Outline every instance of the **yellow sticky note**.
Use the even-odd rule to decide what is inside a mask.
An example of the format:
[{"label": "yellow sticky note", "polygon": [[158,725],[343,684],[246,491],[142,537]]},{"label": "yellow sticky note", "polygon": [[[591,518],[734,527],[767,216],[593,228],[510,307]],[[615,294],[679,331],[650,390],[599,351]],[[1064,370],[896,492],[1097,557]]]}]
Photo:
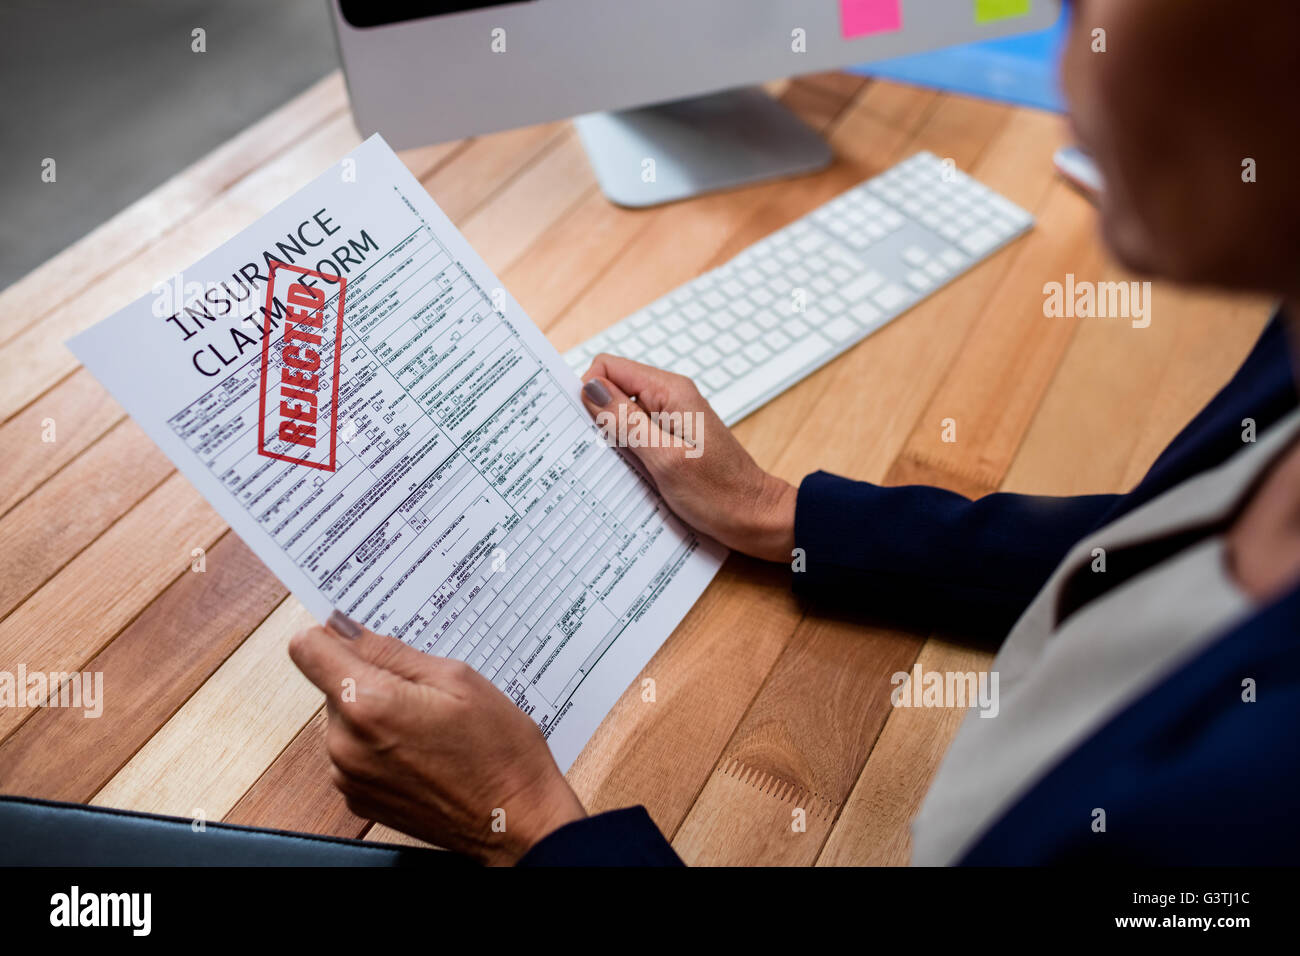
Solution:
[{"label": "yellow sticky note", "polygon": [[1029,15],[1032,0],[975,0],[975,19],[977,23],[984,23],[1016,17]]}]

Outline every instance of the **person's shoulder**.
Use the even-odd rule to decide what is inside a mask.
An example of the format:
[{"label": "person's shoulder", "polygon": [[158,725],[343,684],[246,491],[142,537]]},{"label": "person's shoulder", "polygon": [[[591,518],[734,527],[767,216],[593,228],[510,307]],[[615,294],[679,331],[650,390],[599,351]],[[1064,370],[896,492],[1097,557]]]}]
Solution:
[{"label": "person's shoulder", "polygon": [[1300,725],[1300,585],[1240,621],[1170,673],[1081,743],[1032,787],[986,832],[962,861],[967,864],[1128,863],[1171,865],[1231,865],[1292,863],[1300,851],[1300,823],[1294,817],[1294,795],[1300,788],[1300,750],[1295,729]]}]

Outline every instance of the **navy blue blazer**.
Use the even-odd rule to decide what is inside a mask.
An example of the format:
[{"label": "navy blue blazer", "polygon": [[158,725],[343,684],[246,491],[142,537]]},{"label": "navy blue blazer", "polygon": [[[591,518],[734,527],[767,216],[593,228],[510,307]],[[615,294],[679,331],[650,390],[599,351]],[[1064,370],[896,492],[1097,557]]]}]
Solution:
[{"label": "navy blue blazer", "polygon": [[[1152,864],[1293,864],[1300,855],[1300,821],[1296,816],[1300,769],[1300,595],[1300,586],[1263,607],[1124,710],[1066,756],[985,832],[961,862],[974,865],[1121,862]],[[974,500],[932,486],[882,487],[818,472],[802,481],[796,511],[796,544],[807,555],[807,571],[792,575],[795,592],[818,604],[832,604],[866,618],[919,630],[941,630],[999,643],[1075,542],[1168,490],[1242,450],[1245,418],[1261,433],[1296,407],[1297,395],[1284,324],[1276,315],[1235,377],[1163,452],[1143,480],[1128,494],[1061,497],[993,494]],[[636,806],[573,823],[544,838],[520,863],[524,865],[637,865],[682,863],[642,808]],[[1063,618],[1094,597],[1187,545],[1185,535],[1107,555],[1107,575],[1079,575],[1065,586],[1057,618]],[[1092,808],[1106,808],[1106,836],[1091,832]],[[1243,680],[1255,680],[1256,702],[1243,703]]]}]

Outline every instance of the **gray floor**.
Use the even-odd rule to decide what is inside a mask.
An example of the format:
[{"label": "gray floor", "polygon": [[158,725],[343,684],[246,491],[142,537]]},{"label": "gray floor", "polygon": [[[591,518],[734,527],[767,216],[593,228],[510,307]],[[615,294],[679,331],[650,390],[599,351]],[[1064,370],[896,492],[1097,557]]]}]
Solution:
[{"label": "gray floor", "polygon": [[[337,67],[337,52],[325,0],[0,0],[0,289],[8,285],[231,136]],[[191,30],[206,29],[207,53],[191,52]],[[56,161],[56,182],[41,181],[42,161],[48,157]]]}]

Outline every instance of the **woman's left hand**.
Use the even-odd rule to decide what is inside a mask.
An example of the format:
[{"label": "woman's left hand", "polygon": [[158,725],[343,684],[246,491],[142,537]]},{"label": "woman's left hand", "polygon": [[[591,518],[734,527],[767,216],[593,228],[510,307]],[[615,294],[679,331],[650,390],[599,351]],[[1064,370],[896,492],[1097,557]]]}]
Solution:
[{"label": "woman's left hand", "polygon": [[513,864],[545,835],[586,814],[558,768],[538,727],[492,684],[462,661],[426,655],[391,637],[379,636],[340,616],[331,619],[331,629],[313,627],[294,636],[289,651],[296,665],[326,696],[329,719],[326,741],[335,783],[354,813],[488,864]]}]

